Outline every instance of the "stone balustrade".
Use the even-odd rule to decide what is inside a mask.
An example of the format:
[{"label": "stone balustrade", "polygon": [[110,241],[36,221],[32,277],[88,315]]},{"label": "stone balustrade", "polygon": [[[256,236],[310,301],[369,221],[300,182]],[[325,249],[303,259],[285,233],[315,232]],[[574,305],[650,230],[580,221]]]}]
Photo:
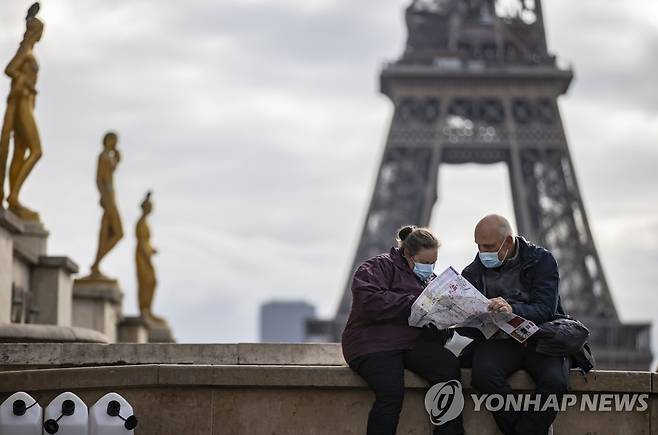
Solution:
[{"label": "stone balustrade", "polygon": [[[46,403],[62,391],[72,390],[90,405],[109,391],[117,391],[133,405],[141,423],[135,433],[142,435],[195,434],[281,434],[364,434],[367,415],[374,397],[361,378],[345,365],[339,344],[282,344],[260,343],[212,344],[117,344],[29,343],[31,344],[0,344],[0,400],[19,390],[43,394],[42,402]],[[658,434],[658,374],[649,372],[593,371],[585,377],[573,369],[570,380],[570,391],[579,398],[597,393],[616,394],[647,394],[649,409],[620,412],[579,410],[577,406],[561,413],[555,423],[555,434],[572,435],[598,434],[623,435]],[[405,374],[406,393],[398,434],[412,435],[429,434],[431,428],[423,402],[428,383],[408,370]],[[498,434],[489,411],[475,411],[470,382],[470,369],[461,371],[465,398],[466,433],[484,435]],[[509,380],[516,391],[526,392],[534,386],[526,372],[517,372]]]}]

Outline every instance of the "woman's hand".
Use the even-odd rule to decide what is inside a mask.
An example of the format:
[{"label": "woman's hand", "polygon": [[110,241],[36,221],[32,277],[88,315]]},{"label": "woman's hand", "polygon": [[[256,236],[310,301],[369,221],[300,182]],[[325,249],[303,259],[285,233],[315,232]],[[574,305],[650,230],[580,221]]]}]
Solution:
[{"label": "woman's hand", "polygon": [[501,297],[495,297],[497,298],[490,299],[490,303],[488,307],[489,310],[495,312],[512,313],[512,308],[510,304],[506,300]]}]

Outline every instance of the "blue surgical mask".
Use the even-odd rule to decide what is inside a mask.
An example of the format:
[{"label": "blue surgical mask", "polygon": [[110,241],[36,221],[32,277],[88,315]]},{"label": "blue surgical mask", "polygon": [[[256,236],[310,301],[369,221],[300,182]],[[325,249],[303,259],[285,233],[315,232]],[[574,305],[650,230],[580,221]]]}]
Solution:
[{"label": "blue surgical mask", "polygon": [[434,264],[416,263],[414,265],[413,271],[420,279],[424,281],[432,275],[434,268]]},{"label": "blue surgical mask", "polygon": [[[498,254],[507,239],[504,239],[499,248],[496,252],[480,252],[478,253],[481,263],[487,268],[495,268],[499,267],[504,263],[499,258]],[[509,247],[505,254],[506,257]]]}]

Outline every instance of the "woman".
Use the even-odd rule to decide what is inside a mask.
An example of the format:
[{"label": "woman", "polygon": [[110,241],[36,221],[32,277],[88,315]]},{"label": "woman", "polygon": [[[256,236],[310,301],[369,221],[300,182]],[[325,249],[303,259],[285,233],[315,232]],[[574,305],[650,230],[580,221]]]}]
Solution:
[{"label": "woman", "polygon": [[14,143],[14,150],[9,169],[9,177],[10,193],[7,199],[9,209],[22,219],[33,220],[39,220],[38,213],[22,205],[19,201],[19,195],[23,184],[42,154],[41,143],[33,112],[35,104],[38,69],[38,65],[33,53],[34,46],[42,37],[44,25],[36,16],[39,10],[39,4],[35,3],[29,8],[26,20],[26,30],[22,41],[15,55],[7,66],[5,72],[11,79],[11,85],[0,138],[0,204],[4,198],[4,181],[11,134],[13,131]]},{"label": "woman", "polygon": [[[451,334],[447,331],[440,331],[434,328],[420,328],[409,326],[408,321],[411,305],[434,276],[433,271],[440,244],[438,239],[429,229],[406,226],[399,230],[397,235],[398,247],[392,247],[389,253],[383,253],[367,260],[359,266],[354,274],[351,287],[353,299],[351,312],[342,335],[342,348],[344,357],[351,369],[358,373],[375,393],[375,401],[368,416],[367,435],[395,435],[404,396],[404,368],[409,369],[429,381],[430,385],[449,380],[460,379],[459,360],[443,346]],[[463,423],[461,413],[457,418],[434,428],[434,434],[452,435],[463,434]]]}]

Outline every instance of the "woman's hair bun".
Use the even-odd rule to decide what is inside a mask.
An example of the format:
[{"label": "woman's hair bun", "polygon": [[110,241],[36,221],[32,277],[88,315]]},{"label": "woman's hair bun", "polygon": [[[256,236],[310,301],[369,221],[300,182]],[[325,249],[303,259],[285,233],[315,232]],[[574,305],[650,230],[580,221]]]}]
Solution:
[{"label": "woman's hair bun", "polygon": [[408,235],[412,233],[415,228],[416,230],[416,226],[412,225],[408,225],[399,229],[397,237],[399,241],[404,241]]},{"label": "woman's hair bun", "polygon": [[397,237],[398,247],[403,253],[407,253],[411,255],[415,255],[423,249],[438,249],[441,243],[437,236],[427,227],[418,227],[414,225],[406,225],[399,229],[397,233]]}]

